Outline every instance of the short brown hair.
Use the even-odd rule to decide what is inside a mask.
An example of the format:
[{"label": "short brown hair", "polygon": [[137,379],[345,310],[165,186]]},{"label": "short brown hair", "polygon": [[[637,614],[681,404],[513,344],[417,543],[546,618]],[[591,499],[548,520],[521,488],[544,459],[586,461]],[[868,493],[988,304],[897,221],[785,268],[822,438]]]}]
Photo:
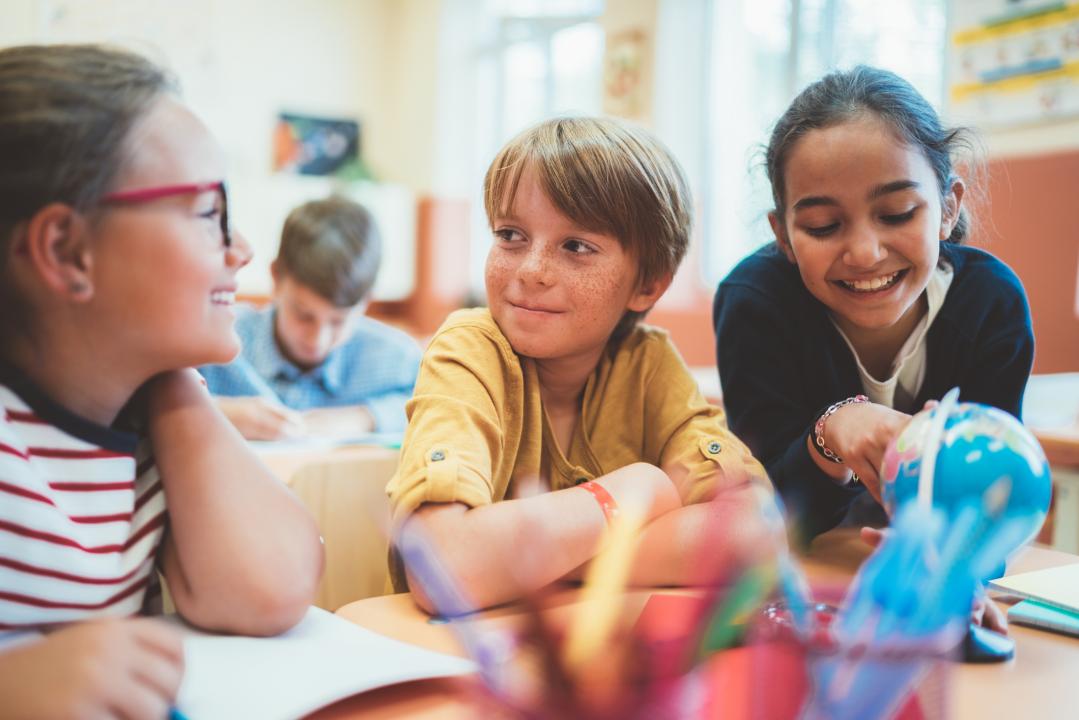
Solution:
[{"label": "short brown hair", "polygon": [[[614,236],[638,261],[638,283],[642,285],[675,272],[687,250],[692,224],[692,202],[684,172],[669,150],[650,133],[639,127],[611,118],[573,117],[547,120],[519,134],[502,148],[486,172],[484,183],[484,203],[489,223],[512,208],[522,172],[531,168],[549,199],[566,217],[585,228]],[[646,313],[627,312],[612,335],[618,338],[630,330]]]},{"label": "short brown hair", "polygon": [[381,258],[381,242],[372,216],[362,205],[343,197],[333,196],[323,200],[310,201],[292,210],[284,224],[275,267],[339,307],[351,307],[362,301],[369,293],[375,281]]}]

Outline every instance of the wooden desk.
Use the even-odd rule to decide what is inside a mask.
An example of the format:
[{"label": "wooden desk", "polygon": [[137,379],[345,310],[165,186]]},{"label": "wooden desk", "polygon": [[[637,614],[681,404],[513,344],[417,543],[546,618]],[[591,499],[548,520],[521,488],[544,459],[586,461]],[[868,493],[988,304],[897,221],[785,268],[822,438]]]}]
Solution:
[{"label": "wooden desk", "polygon": [[1079,421],[1075,425],[1044,429],[1031,427],[1031,431],[1041,444],[1050,463],[1053,477],[1053,506],[1051,515],[1047,522],[1046,535],[1039,538],[1049,540],[1055,548],[1073,553],[1079,553]]},{"label": "wooden desk", "polygon": [[[950,680],[953,710],[951,717],[961,720],[988,720],[992,718],[1037,718],[1050,720],[1076,717],[1079,700],[1079,640],[1060,635],[1014,626],[1012,631],[1017,643],[1017,660],[999,665],[953,665]],[[416,682],[382,689],[348,699],[323,710],[313,716],[319,720],[414,718],[426,720],[462,720],[473,717],[476,710],[467,701],[467,679],[457,678]],[[416,608],[408,595],[401,594],[363,600],[341,608],[338,614],[356,624],[425,648],[460,655],[461,651],[449,626],[428,624],[428,617]],[[815,583],[846,582],[867,552],[852,533],[830,533],[816,541],[804,565]],[[1008,572],[1022,572],[1046,567],[1079,562],[1079,557],[1042,548],[1030,548],[1015,560]],[[558,596],[552,614],[564,613],[567,619],[574,606],[576,592],[569,590]],[[651,592],[641,590],[627,595],[626,613],[638,614]],[[484,614],[491,623],[511,623],[519,617],[513,608],[502,608]]]},{"label": "wooden desk", "polygon": [[1029,428],[1041,444],[1051,465],[1055,467],[1064,467],[1079,468],[1079,423],[1073,426],[1048,429]]}]

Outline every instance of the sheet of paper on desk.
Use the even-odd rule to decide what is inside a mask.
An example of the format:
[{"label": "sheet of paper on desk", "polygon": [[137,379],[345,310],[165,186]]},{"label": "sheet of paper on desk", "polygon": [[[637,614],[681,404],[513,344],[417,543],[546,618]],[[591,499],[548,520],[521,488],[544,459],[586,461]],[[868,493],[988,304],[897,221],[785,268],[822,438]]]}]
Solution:
[{"label": "sheet of paper on desk", "polygon": [[394,448],[400,448],[403,438],[403,433],[379,433],[373,432],[353,437],[336,438],[316,437],[306,437],[269,441],[249,441],[249,445],[259,454],[267,454],[287,452],[328,450],[341,447],[356,446],[372,446]]},{"label": "sheet of paper on desk", "polygon": [[300,717],[335,701],[365,691],[410,680],[466,674],[476,671],[471,661],[418,648],[371,632],[317,608],[311,608],[302,622],[287,633],[271,639],[212,635],[189,629],[185,644],[185,674],[176,707],[191,720],[254,718],[268,720]]}]

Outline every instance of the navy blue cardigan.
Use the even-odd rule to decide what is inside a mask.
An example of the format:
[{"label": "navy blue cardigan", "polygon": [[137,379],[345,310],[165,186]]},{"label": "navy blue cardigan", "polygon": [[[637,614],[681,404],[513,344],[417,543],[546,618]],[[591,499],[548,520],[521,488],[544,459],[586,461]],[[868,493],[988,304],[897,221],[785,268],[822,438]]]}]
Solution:
[{"label": "navy blue cardigan", "polygon": [[[819,411],[830,403],[864,392],[854,357],[829,318],[828,309],[806,290],[798,271],[772,243],[744,259],[719,285],[713,311],[721,385],[730,427],[762,461],[805,541],[838,525],[864,487],[841,488],[814,464],[804,440]],[[962,400],[990,404],[1020,417],[1022,398],[1033,361],[1034,342],[1027,298],[1018,277],[1005,264],[980,249],[941,243],[941,257],[951,264],[955,273],[943,305],[928,332],[925,380],[916,400],[916,408],[959,385]]]}]

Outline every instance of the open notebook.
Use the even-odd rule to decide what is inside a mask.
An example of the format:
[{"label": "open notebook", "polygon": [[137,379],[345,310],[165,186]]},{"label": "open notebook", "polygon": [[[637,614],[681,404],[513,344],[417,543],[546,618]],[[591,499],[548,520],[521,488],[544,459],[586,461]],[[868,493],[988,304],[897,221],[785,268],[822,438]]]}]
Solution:
[{"label": "open notebook", "polygon": [[1032,599],[1044,604],[1074,612],[1079,612],[1079,563],[1012,575],[991,581],[988,585],[991,589],[1028,599]]},{"label": "open notebook", "polygon": [[191,720],[254,718],[268,720],[300,717],[338,700],[365,691],[410,680],[466,674],[475,671],[471,661],[422,649],[380,635],[313,607],[301,623],[282,635],[270,639],[214,635],[185,627],[185,672],[176,708]]}]

